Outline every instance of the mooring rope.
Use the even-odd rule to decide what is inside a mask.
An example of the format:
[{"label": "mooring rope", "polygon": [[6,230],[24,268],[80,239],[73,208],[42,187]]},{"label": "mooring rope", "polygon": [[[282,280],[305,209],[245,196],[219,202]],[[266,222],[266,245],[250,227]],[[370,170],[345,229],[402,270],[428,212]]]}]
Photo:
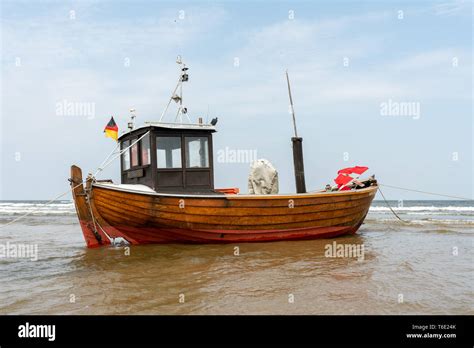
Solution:
[{"label": "mooring rope", "polygon": [[438,196],[450,198],[454,198],[462,200],[474,200],[471,198],[469,198],[457,196],[443,194],[431,192],[418,190],[400,187],[391,185],[381,184],[380,183],[377,185],[396,189],[414,192],[421,193],[425,194]]},{"label": "mooring rope", "polygon": [[[378,186],[378,190],[380,193],[383,199],[390,210],[392,212],[396,218],[405,223],[409,223],[409,222],[402,219],[392,208],[386,199],[383,193],[380,188],[380,186]],[[378,185],[380,185],[379,183]]]},{"label": "mooring rope", "polygon": [[457,196],[443,194],[431,192],[412,189],[405,188],[397,186],[382,184],[378,183],[378,190],[380,193],[385,203],[394,215],[401,221],[405,223],[409,223],[408,221],[401,219],[399,215],[394,211],[388,202],[380,188],[380,186],[383,186],[396,189],[414,192],[443,197],[452,198],[463,200],[472,200],[472,198],[469,198]]},{"label": "mooring rope", "polygon": [[[10,225],[30,215],[39,211],[41,210],[37,209],[36,210],[32,210],[22,215],[7,223],[0,225],[0,228],[2,228]],[[56,201],[67,194],[72,190],[73,190],[77,187],[83,184],[82,180],[81,182],[70,189],[57,196],[51,200],[45,203],[44,204],[44,205],[48,205]]]},{"label": "mooring rope", "polygon": [[89,204],[88,204],[94,228],[94,235],[101,245],[102,243],[102,238],[98,232],[97,230],[97,226],[99,226],[102,231],[112,244],[113,240],[105,231],[99,223],[99,222],[94,215],[90,201],[89,200]]}]

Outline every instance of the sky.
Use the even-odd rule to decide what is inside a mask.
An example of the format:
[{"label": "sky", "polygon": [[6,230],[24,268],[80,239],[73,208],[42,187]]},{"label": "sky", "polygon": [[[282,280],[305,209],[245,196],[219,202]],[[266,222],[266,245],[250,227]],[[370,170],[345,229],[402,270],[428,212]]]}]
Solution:
[{"label": "sky", "polygon": [[[299,137],[302,136],[307,190],[321,189],[336,177],[337,169],[362,164],[383,184],[470,198],[474,196],[472,87],[472,2],[466,1],[153,1],[0,1],[1,33],[0,200],[48,200],[67,190],[71,164],[79,165],[85,174],[93,172],[114,148],[114,141],[104,136],[103,129],[113,114],[121,132],[126,129],[130,109],[136,109],[136,125],[158,120],[174,88],[179,73],[175,59],[179,54],[189,68],[189,81],[184,86],[184,101],[192,120],[219,118],[214,139],[215,187],[238,187],[246,193],[250,163],[234,163],[228,159],[216,161],[219,151],[247,151],[271,162],[279,172],[280,192],[295,192],[291,143],[293,130],[284,70],[289,70]],[[439,197],[384,187],[383,192],[388,199],[435,199]],[[98,176],[119,183],[119,161],[115,162]],[[174,121],[170,113],[165,121]]]}]

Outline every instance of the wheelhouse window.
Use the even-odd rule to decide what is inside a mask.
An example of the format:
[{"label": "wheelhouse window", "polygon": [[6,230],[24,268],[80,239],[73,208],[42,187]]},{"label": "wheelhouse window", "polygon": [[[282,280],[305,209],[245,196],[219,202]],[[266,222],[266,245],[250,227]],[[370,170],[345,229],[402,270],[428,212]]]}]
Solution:
[{"label": "wheelhouse window", "polygon": [[138,144],[137,139],[133,139],[132,142],[132,143],[137,142],[131,147],[130,151],[131,159],[131,166],[134,167],[139,165],[138,158]]},{"label": "wheelhouse window", "polygon": [[163,137],[159,136],[156,138],[157,156],[157,167],[162,169],[167,168],[182,168],[181,145],[181,137]]},{"label": "wheelhouse window", "polygon": [[185,137],[186,161],[186,168],[205,168],[209,167],[208,137]]},{"label": "wheelhouse window", "polygon": [[149,165],[150,163],[150,139],[149,135],[146,135],[141,141],[141,164],[144,165]]},{"label": "wheelhouse window", "polygon": [[[122,162],[123,170],[127,170],[130,169],[130,154],[129,150],[126,150],[122,155]],[[130,141],[128,140],[121,142],[121,148],[122,150],[128,148],[129,144],[130,146]]]}]

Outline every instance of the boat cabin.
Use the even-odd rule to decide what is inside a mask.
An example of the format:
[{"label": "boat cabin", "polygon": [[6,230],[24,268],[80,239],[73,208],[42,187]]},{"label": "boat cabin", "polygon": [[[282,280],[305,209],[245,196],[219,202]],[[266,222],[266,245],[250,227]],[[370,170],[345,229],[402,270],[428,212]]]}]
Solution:
[{"label": "boat cabin", "polygon": [[[216,131],[214,126],[209,124],[202,124],[160,123],[148,123],[144,126],[130,131],[120,136],[118,140],[122,150],[134,144],[121,155],[121,184],[143,184],[159,192],[165,191],[172,192],[214,192],[213,156],[212,133]],[[145,135],[141,140],[136,141]]]}]

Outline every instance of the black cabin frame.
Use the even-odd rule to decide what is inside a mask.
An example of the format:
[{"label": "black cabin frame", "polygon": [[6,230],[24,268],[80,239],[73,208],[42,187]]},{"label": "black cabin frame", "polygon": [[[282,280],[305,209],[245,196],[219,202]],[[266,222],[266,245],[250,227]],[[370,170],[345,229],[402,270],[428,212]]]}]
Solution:
[{"label": "black cabin frame", "polygon": [[[216,130],[203,128],[204,129],[169,128],[153,126],[139,128],[131,131],[119,137],[120,149],[124,148],[123,142],[130,141],[127,147],[149,131],[150,149],[150,164],[142,165],[142,141],[139,141],[137,150],[138,164],[132,167],[132,148],[128,148],[129,153],[130,169],[124,169],[124,155],[121,156],[121,184],[142,184],[147,186],[158,192],[181,192],[185,191],[192,192],[214,192],[214,176],[213,147],[212,134]],[[179,137],[181,140],[181,168],[158,168],[158,164],[156,142],[157,137]],[[208,167],[190,168],[186,168],[186,156],[185,137],[207,137],[208,151]]]}]

